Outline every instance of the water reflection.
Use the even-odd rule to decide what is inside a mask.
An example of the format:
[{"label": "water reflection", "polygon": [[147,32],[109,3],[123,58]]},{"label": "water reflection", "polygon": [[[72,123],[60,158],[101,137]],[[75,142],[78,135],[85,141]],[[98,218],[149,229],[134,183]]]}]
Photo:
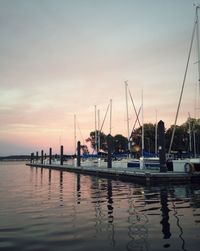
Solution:
[{"label": "water reflection", "polygon": [[115,244],[115,230],[113,222],[114,217],[113,216],[113,200],[112,195],[113,197],[112,190],[112,182],[109,178],[107,181],[107,201],[108,217],[108,229],[109,237],[108,235],[111,244],[114,248]]},{"label": "water reflection", "polygon": [[181,249],[185,251],[187,251],[187,249],[185,247],[185,239],[183,237],[183,227],[182,229],[180,218],[178,213],[178,209],[176,207],[175,202],[177,199],[179,200],[180,195],[185,197],[186,199],[189,194],[190,193],[187,186],[185,186],[185,189],[183,189],[177,188],[170,191],[170,196],[175,199],[173,200],[172,201],[172,205],[173,215],[176,221],[177,230],[181,245]]},{"label": "water reflection", "polygon": [[77,175],[77,180],[76,185],[77,183],[76,188],[76,190],[77,194],[76,192],[77,198],[77,204],[80,204],[81,200],[81,191],[80,178],[80,174],[79,173],[75,175]]},{"label": "water reflection", "polygon": [[60,171],[60,188],[59,192],[60,190],[59,196],[60,202],[60,206],[63,206],[63,173],[64,172]]},{"label": "water reflection", "polygon": [[[3,205],[7,203],[6,210],[0,209],[0,232],[6,235],[2,229],[8,228],[17,229],[13,224],[13,220],[18,218],[16,212],[20,212],[20,221],[22,225],[21,229],[25,229],[24,224],[28,225],[30,237],[37,243],[41,241],[39,235],[42,236],[44,248],[46,250],[54,250],[55,246],[60,250],[65,250],[66,246],[71,250],[94,250],[98,251],[102,249],[107,250],[126,250],[130,251],[141,250],[145,251],[166,250],[175,251],[173,250],[194,251],[198,250],[200,234],[200,186],[177,186],[155,187],[146,187],[132,183],[127,183],[115,180],[65,172],[38,168],[30,168],[27,185],[28,194],[23,190],[23,186],[22,180],[15,179],[16,187],[8,189],[9,191],[4,198],[0,188]],[[11,197],[12,193],[16,195],[16,191],[20,191],[24,191],[18,194],[18,201]],[[8,214],[7,208],[13,212],[5,220],[1,215],[1,211],[4,216]],[[27,231],[20,230],[19,236],[26,236],[28,240]],[[19,199],[22,193],[24,195],[23,199]],[[27,179],[23,176],[23,181]],[[0,245],[3,245],[0,239]],[[50,245],[54,242],[54,246]]]},{"label": "water reflection", "polygon": [[128,213],[129,211],[128,218],[129,225],[128,228],[128,235],[130,239],[131,240],[127,243],[126,248],[128,251],[139,250],[149,250],[148,247],[148,229],[146,225],[148,222],[148,218],[145,212],[145,210],[143,210],[144,205],[141,205],[141,200],[143,203],[144,196],[143,189],[134,188],[132,189],[131,189],[128,201]]},{"label": "water reflection", "polygon": [[108,216],[108,223],[112,223],[113,221],[113,206],[112,191],[112,181],[109,179],[108,178],[107,185],[107,200]]},{"label": "water reflection", "polygon": [[51,185],[51,171],[52,173],[51,169],[49,169],[48,182],[49,185]]},{"label": "water reflection", "polygon": [[168,192],[166,188],[162,188],[160,191],[160,201],[161,205],[162,219],[160,223],[162,226],[162,231],[164,240],[165,239],[169,239],[171,235],[170,231],[169,216],[169,211],[170,211],[168,207]]},{"label": "water reflection", "polygon": [[52,199],[51,198],[51,183],[52,175],[52,171],[53,170],[49,169],[48,174],[48,200]]},{"label": "water reflection", "polygon": [[91,202],[94,206],[94,213],[95,211],[94,219],[95,223],[94,226],[96,234],[97,234],[103,231],[102,227],[103,223],[103,215],[101,205],[101,192],[102,194],[101,188],[101,184],[100,186],[101,180],[96,177],[91,177],[91,185],[90,190],[91,188]]}]

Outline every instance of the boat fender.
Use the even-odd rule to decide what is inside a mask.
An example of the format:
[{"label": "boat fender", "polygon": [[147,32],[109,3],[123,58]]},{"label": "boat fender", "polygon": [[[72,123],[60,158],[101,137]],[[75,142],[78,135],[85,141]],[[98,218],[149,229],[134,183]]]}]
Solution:
[{"label": "boat fender", "polygon": [[193,173],[195,171],[194,164],[192,163],[185,163],[184,168],[185,172],[189,173]]}]

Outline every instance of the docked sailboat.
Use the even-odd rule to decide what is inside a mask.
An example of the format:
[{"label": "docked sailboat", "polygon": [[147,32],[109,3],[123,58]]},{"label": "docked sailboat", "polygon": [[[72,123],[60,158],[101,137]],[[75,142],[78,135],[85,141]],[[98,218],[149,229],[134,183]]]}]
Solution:
[{"label": "docked sailboat", "polygon": [[[145,141],[144,134],[144,130],[143,111],[143,90],[142,93],[142,104],[138,112],[136,110],[135,103],[134,105],[133,99],[131,95],[130,90],[129,92],[134,109],[136,117],[136,123],[138,120],[138,122],[142,129],[142,134],[141,136],[142,140],[141,155],[139,159],[133,158],[128,158],[127,165],[128,168],[145,169],[151,169],[155,170],[159,169],[159,158],[155,156],[153,157],[148,156],[144,156],[144,139]],[[127,117],[127,121],[128,141],[128,148],[130,153],[130,140],[131,136],[129,132],[129,121],[128,106],[127,93],[128,85],[126,81],[125,84],[126,99]],[[141,110],[141,119],[142,121],[140,125],[140,123],[139,116]],[[157,131],[155,131],[155,139],[157,142]],[[157,153],[157,144],[155,144],[155,153]]]},{"label": "docked sailboat", "polygon": [[[173,143],[175,131],[176,129],[177,120],[181,103],[182,97],[187,75],[190,58],[194,42],[194,39],[196,35],[197,47],[197,57],[198,73],[199,89],[200,87],[200,58],[199,37],[199,24],[198,11],[200,7],[200,6],[196,6],[195,15],[195,19],[193,31],[189,49],[189,51],[186,66],[180,96],[177,109],[172,135],[168,154],[170,155]],[[196,157],[195,145],[194,147],[195,157],[190,158],[178,159],[173,159],[172,161],[173,167],[173,171],[180,172],[189,172],[200,171],[200,158]],[[191,154],[191,129],[189,124],[189,128],[190,152]]]}]

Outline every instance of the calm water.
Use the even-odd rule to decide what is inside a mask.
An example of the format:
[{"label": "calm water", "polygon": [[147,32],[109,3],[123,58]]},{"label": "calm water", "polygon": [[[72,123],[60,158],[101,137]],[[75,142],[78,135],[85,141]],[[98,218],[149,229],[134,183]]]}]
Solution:
[{"label": "calm water", "polygon": [[5,162],[0,164],[0,250],[49,250],[68,250],[72,251],[85,250],[105,250],[153,250],[168,250],[172,251],[181,250],[199,250],[200,242],[200,186],[146,187],[132,183],[126,183],[118,181],[71,173],[28,167],[22,162],[18,163]]}]

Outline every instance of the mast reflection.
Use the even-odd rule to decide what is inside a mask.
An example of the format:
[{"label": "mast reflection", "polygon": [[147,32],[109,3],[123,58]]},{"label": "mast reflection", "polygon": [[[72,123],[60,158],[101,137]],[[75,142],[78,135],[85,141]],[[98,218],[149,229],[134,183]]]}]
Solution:
[{"label": "mast reflection", "polygon": [[[172,208],[174,213],[173,214],[176,220],[177,229],[179,229],[179,237],[181,241],[181,248],[183,251],[187,251],[187,249],[185,247],[185,239],[183,237],[183,228],[181,227],[181,223],[180,219],[178,215],[178,210],[177,210],[175,201],[172,201]],[[179,197],[179,193],[185,194],[185,197],[190,197],[190,194],[188,190],[188,189],[187,185],[186,187],[185,187],[180,188],[179,186],[178,191],[176,196],[175,194],[177,189],[175,187],[170,193],[170,195],[174,198]]]},{"label": "mast reflection", "polygon": [[147,215],[143,209],[143,205],[140,204],[142,199],[143,201],[144,199],[144,194],[141,188],[133,188],[133,191],[131,188],[130,191],[128,201],[128,224],[129,222],[128,231],[128,235],[130,239],[126,246],[126,250],[131,251],[140,250],[144,250],[148,251],[149,250],[148,239],[148,229],[147,225],[148,221]]},{"label": "mast reflection", "polygon": [[110,233],[110,238],[109,238],[111,241],[111,245],[114,246],[115,246],[115,231],[114,224],[113,219],[114,221],[113,212],[114,208],[113,207],[113,197],[112,186],[112,182],[109,178],[107,181],[107,201],[108,217],[108,228],[111,230],[107,233]]},{"label": "mast reflection", "polygon": [[64,172],[60,171],[60,206],[63,206],[63,173]]},{"label": "mast reflection", "polygon": [[51,198],[51,180],[52,176],[51,171],[52,173],[51,169],[49,169],[48,178],[48,200],[52,199]]},{"label": "mast reflection", "polygon": [[80,175],[81,174],[77,173],[77,183],[76,190],[77,200],[77,204],[80,204],[81,200],[81,190],[80,179]]}]

